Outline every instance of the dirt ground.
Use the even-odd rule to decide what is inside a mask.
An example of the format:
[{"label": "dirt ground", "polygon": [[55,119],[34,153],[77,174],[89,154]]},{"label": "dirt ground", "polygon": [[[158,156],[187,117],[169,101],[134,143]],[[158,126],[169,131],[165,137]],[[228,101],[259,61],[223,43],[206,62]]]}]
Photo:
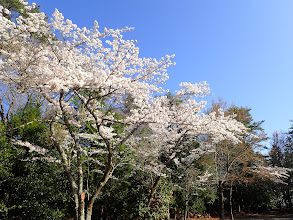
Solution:
[{"label": "dirt ground", "polygon": [[293,219],[293,214],[283,213],[270,213],[266,214],[250,214],[240,215],[238,216],[236,215],[235,219],[245,219],[249,218],[262,219],[284,218],[288,218]]},{"label": "dirt ground", "polygon": [[[283,219],[281,218],[287,219],[291,219],[293,220],[293,214],[281,213],[269,213],[267,214],[240,214],[242,215],[237,214],[233,217],[236,219],[280,219],[278,218]],[[219,218],[217,217],[210,217],[212,216],[206,217],[201,216],[203,217],[198,216],[197,218],[196,216],[192,218],[188,218],[188,220],[202,219],[203,220],[219,220]],[[230,219],[230,216],[228,216],[224,219]],[[180,218],[179,220],[181,220]]]}]

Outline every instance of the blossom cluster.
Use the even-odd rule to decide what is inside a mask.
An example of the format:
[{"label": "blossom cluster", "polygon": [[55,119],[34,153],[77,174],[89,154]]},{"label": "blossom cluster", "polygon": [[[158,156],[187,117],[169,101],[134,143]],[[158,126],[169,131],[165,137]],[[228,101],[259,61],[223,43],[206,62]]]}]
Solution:
[{"label": "blossom cluster", "polygon": [[[122,33],[133,29],[127,27],[123,29],[105,29],[101,32],[96,21],[92,29],[80,28],[70,20],[65,20],[62,14],[56,9],[50,22],[46,21],[44,13],[33,13],[29,11],[36,5],[30,6],[23,1],[19,1],[26,7],[28,17],[20,16],[13,22],[0,13],[0,80],[7,86],[15,86],[20,92],[33,91],[39,93],[48,102],[51,109],[51,120],[62,125],[67,132],[63,138],[52,137],[55,141],[59,141],[67,153],[76,153],[78,150],[88,156],[107,152],[111,154],[124,144],[130,145],[136,143],[133,147],[137,152],[142,142],[134,136],[134,130],[144,126],[152,130],[151,142],[156,142],[138,151],[147,158],[157,158],[163,152],[171,159],[175,159],[179,163],[191,163],[200,155],[211,150],[212,146],[202,137],[207,136],[215,143],[225,140],[238,142],[246,131],[245,127],[230,116],[226,117],[223,113],[217,115],[203,113],[206,102],[197,100],[211,93],[206,82],[194,83],[185,82],[180,84],[181,90],[175,92],[173,98],[161,94],[165,92],[159,85],[165,83],[168,78],[167,67],[174,65],[173,61],[174,55],[168,55],[160,59],[139,57],[139,50],[135,40],[124,40]],[[201,148],[191,152],[189,156],[178,158],[178,154],[184,149],[184,141],[186,137],[193,139],[200,143]],[[159,167],[165,167],[156,162],[152,162],[144,168],[158,172]],[[92,131],[87,134],[85,127],[90,125]],[[9,15],[9,10],[4,9],[1,5],[0,9]],[[122,125],[124,129],[117,130],[118,125]],[[94,145],[96,150],[89,146]],[[117,154],[112,154],[118,158]]]}]

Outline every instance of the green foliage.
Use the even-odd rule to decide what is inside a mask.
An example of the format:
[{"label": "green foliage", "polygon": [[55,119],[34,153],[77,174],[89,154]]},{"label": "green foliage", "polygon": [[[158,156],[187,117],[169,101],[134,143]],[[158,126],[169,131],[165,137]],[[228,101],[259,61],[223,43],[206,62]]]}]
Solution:
[{"label": "green foliage", "polygon": [[0,196],[0,218],[3,219],[7,216],[9,210],[9,206],[6,204],[5,199],[6,201],[6,196],[4,192],[5,190],[4,186],[9,182],[9,179],[13,177],[13,173],[12,173],[14,162],[16,157],[16,153],[9,141],[9,140],[6,136],[5,130],[5,126],[1,123],[0,124]]},{"label": "green foliage", "polygon": [[70,200],[67,181],[64,181],[64,176],[58,172],[58,169],[54,166],[49,166],[40,162],[20,162],[14,169],[14,177],[7,181],[4,186],[7,197],[5,202],[9,205],[9,209],[7,217],[10,219],[19,217],[23,217],[25,219],[59,219],[65,216],[68,212],[68,205],[70,204]]},{"label": "green foliage", "polygon": [[[149,210],[146,206],[147,201],[146,188],[149,183],[149,177],[146,173],[139,171],[135,173],[132,173],[132,167],[127,165],[124,166],[117,169],[115,176],[119,179],[111,179],[108,184],[104,189],[103,193],[94,206],[93,215],[99,218],[103,217],[105,219],[113,219],[117,220],[121,219],[135,219],[135,218],[145,214]],[[111,210],[117,210],[114,212]]]},{"label": "green foliage", "polygon": [[[28,17],[27,12],[23,4],[20,3],[19,0],[0,0],[0,5],[4,6],[2,7],[9,9],[11,13],[10,15],[6,14],[4,14],[6,17],[12,20],[19,16],[20,15],[24,17]],[[34,12],[39,12],[40,6],[39,6],[28,12],[36,13]]]},{"label": "green foliage", "polygon": [[215,189],[207,186],[205,188],[201,188],[197,189],[196,194],[193,195],[191,200],[189,204],[190,206],[190,211],[194,213],[202,213],[207,210],[207,205],[212,204],[214,203],[217,198],[217,195]]},{"label": "green foliage", "polygon": [[143,217],[143,219],[165,219],[169,214],[170,205],[173,199],[173,186],[168,178],[162,178],[159,184],[154,196],[151,201],[150,206],[147,205],[147,203],[141,202],[139,205],[139,216]]},{"label": "green foliage", "polygon": [[140,171],[132,172],[133,167],[127,165],[122,167],[117,170],[115,175],[119,179],[111,179],[108,184],[104,189],[103,193],[94,206],[93,215],[98,218],[118,220],[131,219],[163,219],[168,215],[171,202],[173,201],[172,190],[172,185],[169,179],[163,179],[160,183],[153,199],[148,207],[148,189],[151,185],[151,181],[153,178],[150,174]]},{"label": "green foliage", "polygon": [[0,179],[3,180],[4,180],[10,177],[11,175],[11,171],[14,158],[14,152],[8,138],[6,136],[5,127],[1,122],[0,125]]},{"label": "green foliage", "polygon": [[63,172],[59,170],[59,165],[38,160],[32,160],[34,153],[30,153],[25,147],[13,146],[9,140],[12,138],[24,141],[29,141],[34,144],[50,148],[50,143],[48,135],[48,125],[42,122],[42,111],[37,104],[28,103],[23,108],[19,108],[10,120],[6,126],[0,125],[0,178],[0,198],[4,198],[0,202],[0,219],[13,219],[17,218],[26,219],[60,219],[66,216],[70,216],[70,209],[68,208],[71,202],[68,183]]},{"label": "green foliage", "polygon": [[233,192],[234,196],[234,203],[239,205],[238,206],[243,210],[241,211],[250,212],[266,212],[274,208],[275,207],[273,201],[274,196],[275,196],[273,188],[274,183],[272,181],[268,180],[257,179],[252,183],[250,183],[246,185],[238,185],[234,188]]},{"label": "green foliage", "polygon": [[34,144],[44,147],[49,145],[50,143],[48,134],[49,130],[48,125],[42,122],[42,110],[38,104],[33,102],[28,102],[23,108],[19,108],[15,114],[14,114],[9,123],[11,137],[13,137],[16,139],[20,139],[23,141],[27,141]]}]

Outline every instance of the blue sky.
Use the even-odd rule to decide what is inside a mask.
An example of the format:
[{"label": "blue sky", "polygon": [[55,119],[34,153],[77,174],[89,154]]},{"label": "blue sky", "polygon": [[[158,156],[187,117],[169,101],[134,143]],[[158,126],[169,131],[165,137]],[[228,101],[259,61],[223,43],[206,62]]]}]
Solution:
[{"label": "blue sky", "polygon": [[98,21],[101,27],[114,28],[135,27],[134,31],[125,34],[125,38],[138,40],[141,56],[159,58],[167,54],[175,54],[176,66],[169,68],[170,78],[166,86],[172,91],[178,90],[178,84],[183,81],[192,82],[207,81],[212,90],[213,96],[206,99],[209,101],[221,97],[229,103],[233,103],[238,106],[246,106],[252,109],[253,118],[257,121],[266,120],[263,126],[269,137],[276,130],[287,130],[290,125],[289,120],[293,119],[293,95],[293,0],[238,0],[139,0],[85,0],[81,1],[71,0],[37,0],[35,1],[50,18],[56,7],[67,18],[71,20],[79,26],[92,27],[94,20]]}]

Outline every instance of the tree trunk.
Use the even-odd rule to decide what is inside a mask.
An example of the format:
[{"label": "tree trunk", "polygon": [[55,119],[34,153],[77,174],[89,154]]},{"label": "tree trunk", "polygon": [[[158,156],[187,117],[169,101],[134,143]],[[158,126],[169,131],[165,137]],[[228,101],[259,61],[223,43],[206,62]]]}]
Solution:
[{"label": "tree trunk", "polygon": [[219,214],[220,220],[224,220],[225,219],[224,214],[224,200],[223,189],[223,185],[222,181],[219,181],[218,189],[219,199]]},{"label": "tree trunk", "polygon": [[284,188],[285,188],[284,190],[284,194],[283,192],[285,199],[286,207],[288,212],[291,213],[292,211],[292,199],[290,189],[291,189],[290,182],[290,177],[289,179],[288,177],[287,184]]},{"label": "tree trunk", "polygon": [[287,209],[289,213],[292,213],[292,200],[290,194],[290,192],[286,192],[288,193],[287,196],[287,205],[288,203]]},{"label": "tree trunk", "polygon": [[99,185],[98,185],[96,190],[92,197],[91,197],[87,206],[86,220],[91,220],[92,212],[93,205],[96,200],[98,197],[102,189],[109,179],[113,171],[112,155],[110,155],[108,159],[109,159],[109,163],[107,169],[105,170],[104,175],[100,181]]},{"label": "tree trunk", "polygon": [[169,220],[171,220],[170,214],[171,216],[170,210],[170,206],[168,204],[168,211],[166,219]]},{"label": "tree trunk", "polygon": [[82,167],[81,150],[79,146],[78,147],[77,153],[78,167],[78,182],[79,200],[79,220],[85,220],[85,203],[84,198],[85,200],[85,194],[83,190],[83,172]]},{"label": "tree trunk", "polygon": [[232,186],[232,182],[231,181],[230,188],[229,200],[230,204],[230,210],[231,220],[234,220],[233,210],[232,195],[233,190]]},{"label": "tree trunk", "polygon": [[[153,198],[154,193],[155,193],[161,178],[161,176],[158,176],[155,181],[155,182],[151,188],[151,191],[148,198],[148,205],[149,207],[151,203],[151,199]],[[173,161],[174,157],[173,157],[169,159],[165,164],[167,166]],[[179,141],[178,143],[180,143]]]},{"label": "tree trunk", "polygon": [[74,194],[75,209],[75,216],[76,220],[78,220],[79,212],[78,213],[79,208],[78,195],[76,194]]},{"label": "tree trunk", "polygon": [[189,191],[188,190],[186,191],[185,204],[184,219],[185,220],[188,218],[188,207],[189,195]]},{"label": "tree trunk", "polygon": [[151,202],[152,199],[155,193],[158,186],[159,182],[161,178],[161,176],[158,176],[155,181],[155,182],[151,188],[151,191],[149,195],[148,202],[148,206],[150,206]]},{"label": "tree trunk", "polygon": [[79,194],[79,218],[77,219],[81,220],[85,220],[85,206],[84,197],[84,193],[80,193],[82,194]]}]

